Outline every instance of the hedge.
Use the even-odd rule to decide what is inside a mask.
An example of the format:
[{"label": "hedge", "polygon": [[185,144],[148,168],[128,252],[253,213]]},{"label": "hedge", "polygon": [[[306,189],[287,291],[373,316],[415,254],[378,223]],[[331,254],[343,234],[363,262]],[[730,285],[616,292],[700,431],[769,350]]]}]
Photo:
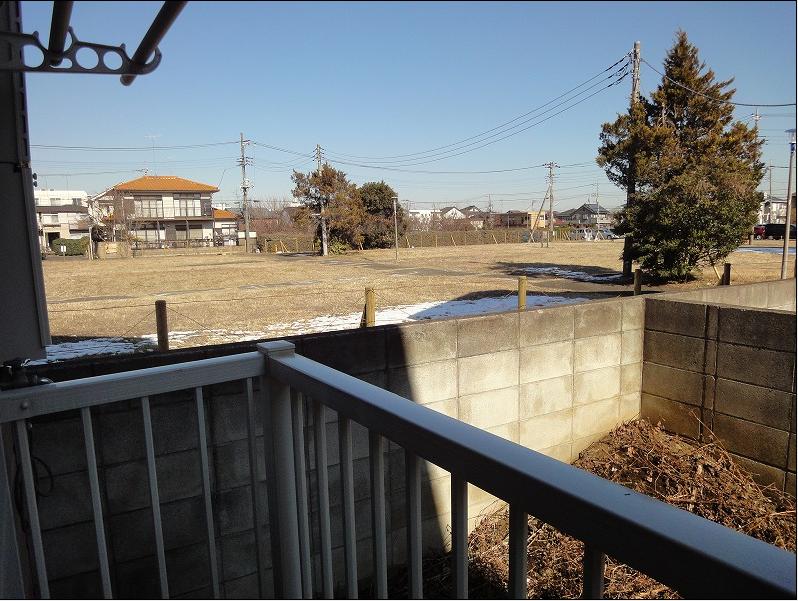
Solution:
[{"label": "hedge", "polygon": [[62,245],[66,247],[65,254],[71,256],[82,255],[86,254],[88,247],[88,237],[86,236],[79,239],[63,239],[59,238],[54,240],[51,244],[51,248],[53,252],[60,255]]}]

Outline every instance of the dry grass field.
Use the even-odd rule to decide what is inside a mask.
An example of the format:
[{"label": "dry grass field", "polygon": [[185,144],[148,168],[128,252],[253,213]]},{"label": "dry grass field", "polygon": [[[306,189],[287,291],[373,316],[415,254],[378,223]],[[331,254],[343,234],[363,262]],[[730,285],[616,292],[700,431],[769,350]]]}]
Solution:
[{"label": "dry grass field", "polygon": [[[401,249],[398,263],[392,249],[357,252],[324,258],[304,255],[240,254],[221,251],[217,254],[156,256],[94,261],[80,259],[43,262],[51,331],[55,337],[140,336],[155,333],[154,302],[162,298],[168,302],[170,331],[192,332],[172,346],[189,346],[230,340],[230,334],[281,330],[268,327],[329,315],[344,315],[362,311],[365,286],[375,288],[378,309],[432,301],[507,295],[516,290],[518,275],[527,274],[529,293],[581,298],[624,294],[631,286],[612,277],[589,282],[591,275],[619,274],[622,241],[558,242],[545,249],[536,244],[517,244]],[[731,255],[734,284],[779,278],[781,254],[738,251]],[[681,289],[716,285],[717,279],[710,267],[692,281],[648,290]],[[776,247],[776,241],[757,241],[754,247]],[[789,268],[792,275],[794,254]]]}]

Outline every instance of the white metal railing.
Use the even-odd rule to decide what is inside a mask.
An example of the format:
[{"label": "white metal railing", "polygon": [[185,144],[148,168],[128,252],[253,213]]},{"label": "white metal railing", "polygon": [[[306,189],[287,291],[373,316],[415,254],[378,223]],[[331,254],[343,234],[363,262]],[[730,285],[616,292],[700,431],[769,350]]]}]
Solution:
[{"label": "white metal railing", "polygon": [[[251,476],[255,483],[255,398],[251,379],[259,377],[262,402],[271,546],[276,597],[286,598],[332,597],[334,590],[329,491],[326,469],[317,469],[321,578],[314,591],[311,561],[308,490],[306,479],[304,409],[307,400],[312,414],[316,466],[328,465],[324,406],[338,413],[346,588],[347,598],[358,595],[351,421],[369,429],[369,447],[374,581],[377,598],[387,598],[387,546],[384,451],[386,438],[405,448],[408,569],[411,599],[422,597],[420,457],[451,472],[454,590],[458,599],[467,597],[467,482],[510,503],[510,596],[526,597],[528,513],[585,542],[584,597],[601,597],[606,553],[690,597],[796,597],[795,555],[530,450],[296,354],[290,342],[261,343],[255,352],[0,393],[0,424],[12,423],[18,441],[38,589],[27,593],[48,597],[48,582],[26,427],[29,418],[69,410],[81,411],[103,591],[106,597],[112,596],[91,422],[91,406],[138,397],[142,406],[151,503],[162,596],[169,596],[148,395],[194,388],[213,593],[218,598],[221,588],[214,554],[215,539],[202,386],[239,379],[246,380]],[[17,598],[25,593],[6,470],[0,469],[0,532],[4,533],[0,556],[0,596]],[[252,485],[255,524],[263,513],[263,502]],[[256,526],[256,548],[260,556],[261,540]],[[259,575],[265,562],[258,556]]]}]

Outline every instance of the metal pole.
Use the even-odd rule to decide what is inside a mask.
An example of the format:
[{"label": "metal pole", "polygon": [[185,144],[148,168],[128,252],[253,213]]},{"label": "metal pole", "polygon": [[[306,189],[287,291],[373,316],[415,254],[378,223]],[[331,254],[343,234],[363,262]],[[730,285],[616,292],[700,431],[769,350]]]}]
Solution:
[{"label": "metal pole", "polygon": [[[187,1],[165,1],[156,17],[137,48],[131,60],[135,64],[144,65],[151,54],[156,50],[158,45],[187,3]],[[123,85],[128,86],[133,82],[137,75],[134,73],[121,76],[120,80]]]},{"label": "metal pole", "polygon": [[788,166],[787,203],[784,240],[782,261],[781,266],[781,279],[786,279],[787,275],[787,262],[790,236],[792,195],[793,162],[795,154],[796,145],[795,134],[795,130],[792,130],[790,142],[790,154]]},{"label": "metal pole", "polygon": [[167,309],[165,300],[158,300],[155,302],[156,314],[156,323],[157,335],[158,351],[169,351],[168,328]]},{"label": "metal pole", "polygon": [[399,258],[398,251],[398,235],[397,212],[397,208],[396,206],[397,200],[395,196],[393,199],[393,215],[394,219],[395,241],[395,259],[397,262]]},{"label": "metal pole", "polygon": [[[71,17],[73,5],[73,1],[57,1],[53,3],[53,10],[48,48],[51,53],[59,56],[63,54],[67,34]],[[57,57],[50,60],[50,64],[53,66],[61,65],[62,59]]]}]

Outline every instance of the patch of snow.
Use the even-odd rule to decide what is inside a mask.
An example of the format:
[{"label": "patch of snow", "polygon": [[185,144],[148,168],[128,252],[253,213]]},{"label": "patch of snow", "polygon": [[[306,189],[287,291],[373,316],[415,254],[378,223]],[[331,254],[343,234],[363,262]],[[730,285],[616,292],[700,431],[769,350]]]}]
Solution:
[{"label": "patch of snow", "polygon": [[[745,247],[739,247],[736,251],[749,252],[753,252],[771,254],[783,254],[783,247],[753,247],[747,246]],[[793,255],[796,253],[796,249],[793,246],[788,249],[788,254]]]},{"label": "patch of snow", "polygon": [[[169,335],[170,345],[174,347],[189,346],[194,339],[201,340],[203,344],[216,344],[249,341],[282,336],[359,328],[362,312],[342,315],[321,315],[313,318],[269,325],[264,330],[233,330],[223,329],[172,331]],[[452,317],[457,317],[515,310],[517,306],[517,293],[501,297],[488,297],[471,300],[434,301],[390,307],[376,312],[376,325],[382,325]],[[102,354],[122,354],[151,349],[157,345],[157,335],[151,334],[140,337],[139,341],[119,338],[99,338],[47,346],[47,358],[30,361],[30,365],[61,361],[78,357]],[[527,294],[527,308],[578,303],[589,299]]]},{"label": "patch of snow", "polygon": [[523,271],[528,274],[539,274],[550,275],[585,282],[610,282],[624,278],[622,274],[591,274],[581,271],[575,271],[562,269],[558,267],[526,267]]},{"label": "patch of snow", "polygon": [[145,340],[138,341],[127,338],[96,338],[72,342],[65,342],[46,346],[46,358],[27,361],[28,366],[68,360],[80,357],[95,355],[127,354],[148,349],[152,346]]}]

